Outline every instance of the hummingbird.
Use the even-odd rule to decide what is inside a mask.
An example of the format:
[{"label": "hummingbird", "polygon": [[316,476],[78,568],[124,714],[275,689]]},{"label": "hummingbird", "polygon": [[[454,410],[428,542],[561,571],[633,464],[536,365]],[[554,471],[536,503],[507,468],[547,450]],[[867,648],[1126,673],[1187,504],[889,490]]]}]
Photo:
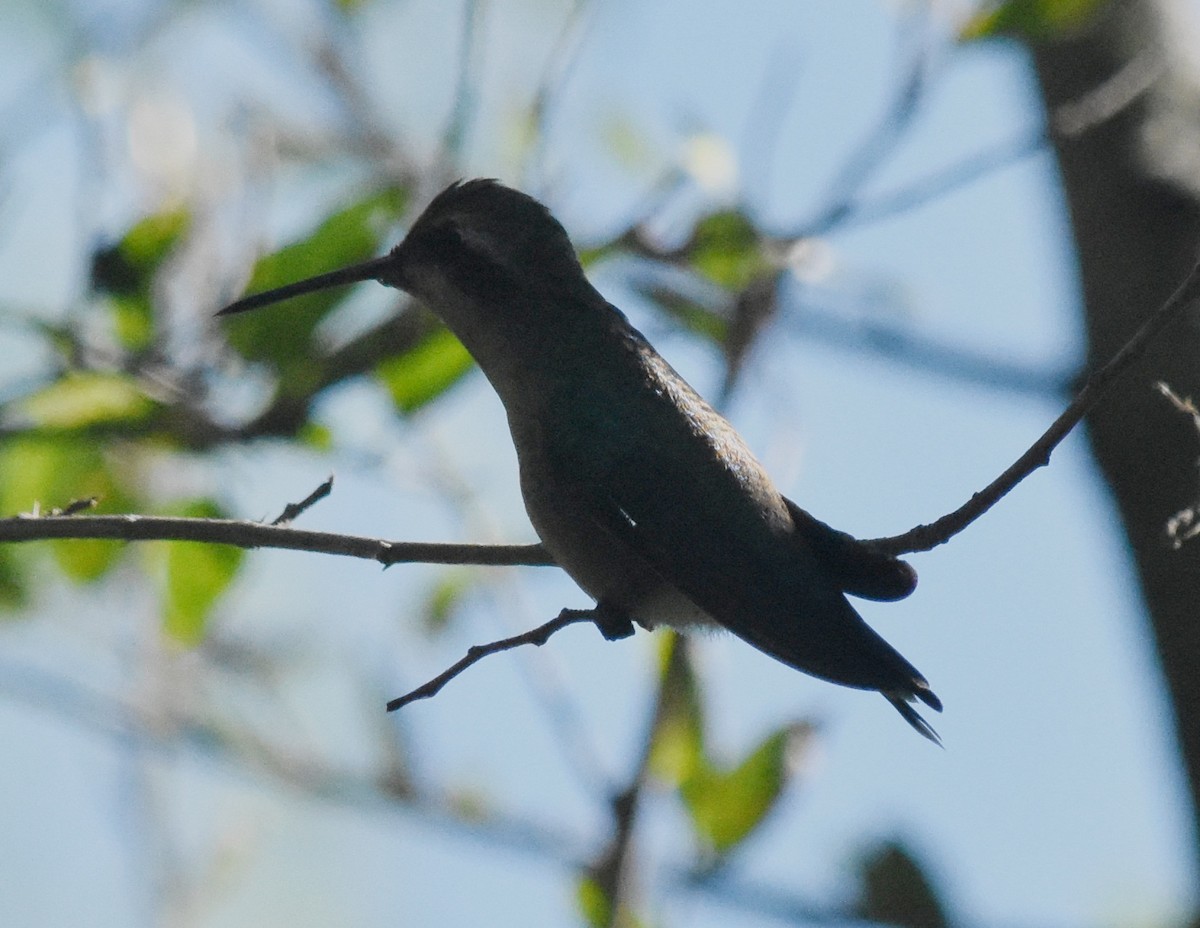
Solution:
[{"label": "hummingbird", "polygon": [[734,427],[693,389],[586,277],[565,229],[541,202],[492,179],[456,181],[435,197],[395,248],[378,258],[240,299],[218,315],[244,312],[321,289],[371,280],[405,291],[437,314],[468,350],[502,401],[518,459],[521,491],[530,522],[557,564],[596,602],[595,624],[609,640],[634,634],[633,620],[644,627],[723,628],[770,656],[799,671],[846,687],[878,691],[918,733],[940,745],[939,736],[912,705],[918,700],[938,712],[943,708],[924,677],[859,616],[846,594],[887,602],[907,597],[917,586],[913,567],[823,523],[783,496]]}]

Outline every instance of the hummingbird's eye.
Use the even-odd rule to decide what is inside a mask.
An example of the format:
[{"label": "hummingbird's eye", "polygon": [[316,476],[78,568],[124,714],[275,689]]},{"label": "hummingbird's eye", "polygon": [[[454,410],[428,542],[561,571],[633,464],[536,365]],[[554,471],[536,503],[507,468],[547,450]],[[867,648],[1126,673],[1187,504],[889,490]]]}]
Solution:
[{"label": "hummingbird's eye", "polygon": [[453,221],[446,221],[426,229],[421,236],[421,249],[429,255],[433,263],[445,270],[461,289],[495,293],[516,288],[516,282],[503,253],[497,253],[496,244],[489,236],[467,225]]},{"label": "hummingbird's eye", "polygon": [[464,246],[464,239],[457,224],[451,223],[443,223],[427,229],[422,239],[423,246],[436,258],[442,260],[452,260],[455,256]]}]

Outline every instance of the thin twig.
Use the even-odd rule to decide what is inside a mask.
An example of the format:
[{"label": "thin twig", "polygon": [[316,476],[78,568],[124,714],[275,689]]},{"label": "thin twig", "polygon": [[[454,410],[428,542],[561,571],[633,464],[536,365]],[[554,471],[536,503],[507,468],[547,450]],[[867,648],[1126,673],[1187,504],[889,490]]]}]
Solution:
[{"label": "thin twig", "polygon": [[1200,411],[1191,397],[1182,397],[1175,393],[1169,385],[1161,380],[1154,384],[1154,388],[1161,394],[1174,406],[1176,410],[1190,417],[1199,435],[1200,433]]},{"label": "thin twig", "polygon": [[816,297],[800,293],[801,311],[785,318],[785,326],[807,340],[884,359],[920,373],[1002,392],[1058,399],[1068,397],[1078,378],[1078,370],[1063,368],[1056,370],[1045,366],[1010,361],[985,352],[972,350],[916,331],[881,316],[852,317],[849,313],[819,305]]},{"label": "thin twig", "polygon": [[1136,57],[1110,77],[1076,99],[1060,106],[1048,117],[1046,126],[1004,142],[894,190],[869,199],[854,197],[847,199],[840,211],[831,210],[804,226],[802,234],[812,235],[827,232],[835,224],[840,230],[852,225],[873,222],[906,212],[947,195],[985,176],[1044,150],[1054,138],[1077,138],[1113,119],[1139,100],[1161,76],[1166,66],[1161,49],[1150,48]]},{"label": "thin twig", "polygon": [[923,17],[914,17],[915,47],[910,54],[911,58],[893,85],[897,88],[883,116],[869,131],[867,135],[847,156],[837,174],[825,187],[829,192],[825,206],[789,238],[803,238],[822,233],[838,225],[851,208],[864,186],[892,157],[915,122],[933,75],[934,67],[925,37],[929,31]]},{"label": "thin twig", "polygon": [[[1046,131],[1039,129],[1020,137],[1003,142],[909,183],[897,189],[868,198],[851,200],[837,217],[837,228],[842,229],[855,225],[867,224],[909,212],[928,203],[946,196],[986,176],[1044,150],[1050,141]],[[811,233],[826,231],[815,226],[810,228]]]},{"label": "thin twig", "polygon": [[24,516],[0,519],[0,542],[26,542],[62,538],[99,538],[128,541],[188,541],[230,545],[243,548],[275,548],[341,555],[377,561],[385,566],[400,563],[464,564],[490,566],[552,566],[554,562],[542,545],[489,545],[410,542],[394,542],[375,538],[299,529],[250,521],[131,515],[85,516]]},{"label": "thin twig", "polygon": [[929,550],[947,541],[981,516],[1037,468],[1048,464],[1053,451],[1086,414],[1094,408],[1105,393],[1144,353],[1149,342],[1169,323],[1200,297],[1200,264],[1196,264],[1184,281],[1142,325],[1134,335],[1109,361],[1090,376],[1074,400],[1035,443],[995,480],[958,509],[930,524],[918,526],[902,535],[872,540],[866,543],[886,553],[899,554]]},{"label": "thin twig", "polygon": [[469,648],[465,656],[449,668],[419,687],[400,697],[390,700],[387,704],[387,711],[392,712],[412,702],[434,696],[451,680],[485,657],[521,646],[530,644],[538,646],[544,645],[552,634],[570,625],[586,621],[596,621],[597,610],[564,609],[556,618],[542,625],[518,635]]},{"label": "thin twig", "polygon": [[464,5],[462,13],[463,17],[457,73],[450,117],[441,139],[441,161],[457,162],[461,160],[464,141],[475,109],[475,103],[478,87],[477,64],[479,37],[484,10],[478,0],[469,0]]},{"label": "thin twig", "polygon": [[588,6],[588,0],[575,0],[562,23],[553,42],[528,111],[532,142],[522,171],[527,177],[532,176],[539,185],[543,180],[546,140],[560,98],[569,86],[571,75],[580,58],[578,51],[583,40],[587,24],[583,18]]},{"label": "thin twig", "polygon": [[277,526],[289,524],[317,502],[329,496],[332,490],[334,479],[332,474],[300,503],[288,503],[282,512],[271,524]]}]

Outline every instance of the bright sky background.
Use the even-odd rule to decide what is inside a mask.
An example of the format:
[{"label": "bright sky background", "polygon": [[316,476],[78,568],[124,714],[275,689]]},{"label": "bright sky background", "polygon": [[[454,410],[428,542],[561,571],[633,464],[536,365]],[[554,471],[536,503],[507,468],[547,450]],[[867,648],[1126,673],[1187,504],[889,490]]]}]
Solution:
[{"label": "bright sky background", "polygon": [[[898,836],[914,846],[962,923],[989,928],[1165,923],[1196,904],[1190,831],[1157,669],[1111,506],[1078,435],[1040,472],[952,544],[916,558],[921,588],[903,604],[863,604],[862,614],[926,674],[945,704],[942,752],[919,740],[882,700],[801,677],[728,636],[703,640],[699,649],[714,740],[735,755],[788,719],[819,719],[821,742],[784,806],[733,865],[734,874],[836,904],[851,892],[848,866],[870,841]],[[122,695],[154,608],[149,595],[118,581],[91,592],[47,590],[39,616],[0,628],[0,768],[1,924],[149,924],[147,873],[181,872],[206,880],[204,892],[181,893],[180,925],[571,924],[574,913],[569,865],[506,849],[395,810],[331,808],[181,751],[156,755],[12,695],[29,691],[16,667],[38,666]],[[1056,375],[1081,357],[1074,274],[1051,157],[1043,153],[919,210],[830,236],[831,274],[797,300],[759,350],[729,413],[789,496],[834,525],[864,536],[893,534],[952,510],[1011,462],[1051,421],[1062,401],[966,384],[812,337],[812,312],[887,325]],[[712,2],[597,0],[538,169],[521,170],[518,119],[566,8],[553,0],[504,0],[487,6],[480,87],[464,172],[498,176],[544,197],[582,245],[626,222],[657,173],[699,132],[725,140],[737,171],[731,191],[774,225],[786,229],[819,212],[831,178],[885,111],[899,72],[891,5],[872,2]],[[295,62],[296,48],[323,28],[319,3],[196,4],[141,50],[127,46],[156,5],[133,2],[43,4],[10,0],[0,12],[0,305],[57,319],[80,296],[87,269],[80,252],[157,204],[181,179],[227,195],[244,187],[240,215],[217,217],[247,238],[280,244],[354,189],[343,172],[300,183],[285,171],[248,176],[236,168],[255,110],[228,105],[235,87],[308,127],[330,128],[331,106]],[[574,708],[575,749],[591,751],[614,783],[628,774],[646,722],[654,637],[606,645],[591,629],[569,629],[537,653],[494,657],[399,718],[376,718],[373,706],[444,668],[469,644],[532,625],[587,599],[555,570],[498,571],[449,634],[429,642],[404,632],[438,572],[258,551],[222,614],[228,629],[304,653],[304,699],[278,724],[348,764],[374,757],[380,727],[397,727],[422,776],[574,836],[576,854],[597,853],[605,824],[596,787],[577,776],[542,706],[548,688]],[[304,518],[307,527],[408,539],[530,540],[500,406],[479,376],[428,414],[398,425],[369,387],[347,387],[323,411],[350,451],[333,461],[338,490]],[[994,45],[947,51],[913,131],[869,188],[881,192],[1036,129],[1041,117],[1025,59],[1015,46]],[[447,116],[460,26],[459,3],[419,0],[364,9],[362,72],[394,125],[416,133],[420,156]],[[332,462],[255,446],[179,475],[189,488],[224,493],[242,515],[263,518],[310,491]],[[164,144],[140,137],[159,184],[136,183],[109,160],[128,140],[83,131],[60,69],[71,50],[64,22],[82,24],[95,45],[85,77],[97,109],[134,99],[167,128]],[[595,279],[702,393],[719,384],[719,359],[653,320],[610,267]],[[650,884],[687,861],[680,809],[660,796],[643,822]],[[658,888],[663,925],[772,924],[680,888]],[[0,391],[37,366],[24,339],[0,327]],[[228,293],[174,294],[181,312],[206,313]],[[776,140],[767,152],[750,116],[766,98]],[[247,260],[245,238],[222,257],[233,287]],[[436,484],[470,488],[453,504],[435,496]]]}]

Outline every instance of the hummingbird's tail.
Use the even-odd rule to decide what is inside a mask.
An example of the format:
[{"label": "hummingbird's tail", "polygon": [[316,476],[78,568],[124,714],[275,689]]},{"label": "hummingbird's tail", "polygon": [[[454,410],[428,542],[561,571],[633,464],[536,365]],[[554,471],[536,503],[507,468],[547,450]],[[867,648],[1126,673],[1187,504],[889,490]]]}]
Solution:
[{"label": "hummingbird's tail", "polygon": [[734,611],[714,617],[729,630],[760,650],[801,671],[840,685],[880,692],[918,733],[937,744],[941,743],[936,732],[911,705],[918,701],[940,712],[942,704],[920,672],[878,634],[866,624],[840,592],[809,585],[803,592],[808,596],[802,614],[781,622],[747,621],[743,614]]},{"label": "hummingbird's tail", "polygon": [[942,743],[940,737],[936,731],[910,704],[915,699],[919,699],[938,712],[942,711],[942,704],[936,695],[931,692],[926,683],[923,689],[918,689],[912,694],[900,694],[888,692],[881,693],[910,725],[920,734],[940,747]]}]

